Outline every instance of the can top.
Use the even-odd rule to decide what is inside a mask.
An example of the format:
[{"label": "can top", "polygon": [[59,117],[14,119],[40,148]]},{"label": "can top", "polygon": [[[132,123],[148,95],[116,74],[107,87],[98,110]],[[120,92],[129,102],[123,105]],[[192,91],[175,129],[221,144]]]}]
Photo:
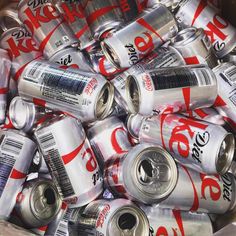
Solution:
[{"label": "can top", "polygon": [[127,122],[127,127],[128,131],[132,137],[137,139],[138,137],[139,139],[139,133],[141,126],[142,122],[144,118],[142,115],[138,114],[130,114],[127,119],[126,124]]}]

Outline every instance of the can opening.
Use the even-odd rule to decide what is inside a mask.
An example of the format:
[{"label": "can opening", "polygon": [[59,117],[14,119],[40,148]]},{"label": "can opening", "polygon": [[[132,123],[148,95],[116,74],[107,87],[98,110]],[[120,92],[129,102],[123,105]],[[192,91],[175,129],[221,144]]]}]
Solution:
[{"label": "can opening", "polygon": [[134,228],[135,225],[136,227],[137,222],[136,218],[133,214],[129,213],[125,213],[121,215],[118,220],[118,224],[120,228],[120,229],[125,230],[130,230]]},{"label": "can opening", "polygon": [[48,205],[52,205],[55,204],[56,200],[55,193],[53,189],[49,188],[47,188],[44,192],[44,196]]},{"label": "can opening", "polygon": [[116,68],[120,68],[120,63],[118,58],[116,54],[112,48],[107,44],[103,41],[101,44],[102,49],[104,53],[104,54],[110,63],[112,63]]},{"label": "can opening", "polygon": [[138,113],[139,109],[139,91],[138,86],[133,76],[129,76],[127,79],[127,90],[126,88],[128,95],[128,99],[132,102],[130,103],[129,101],[128,105],[130,106],[131,113],[132,112]]},{"label": "can opening", "polygon": [[145,183],[149,183],[153,176],[153,167],[149,160],[143,160],[140,164],[139,168],[140,180]]},{"label": "can opening", "polygon": [[20,24],[14,17],[9,15],[10,16],[5,16],[2,18],[1,19],[2,23],[1,21],[1,26],[4,31],[8,30],[9,29],[16,28],[14,27],[19,27],[20,25]]}]

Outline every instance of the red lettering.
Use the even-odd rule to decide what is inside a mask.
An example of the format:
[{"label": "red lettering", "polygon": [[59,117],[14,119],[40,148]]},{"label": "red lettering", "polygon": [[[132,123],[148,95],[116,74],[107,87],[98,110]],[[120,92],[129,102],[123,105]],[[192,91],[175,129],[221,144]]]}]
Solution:
[{"label": "red lettering", "polygon": [[147,54],[152,52],[154,48],[153,40],[151,35],[149,33],[145,32],[143,34],[147,37],[147,41],[146,42],[145,38],[141,37],[136,37],[134,41],[134,43],[137,49],[141,52]]},{"label": "red lettering", "polygon": [[74,23],[76,21],[76,17],[77,18],[81,19],[84,18],[84,16],[82,12],[80,10],[79,6],[77,4],[71,3],[70,6],[71,6],[70,9],[66,3],[62,3],[61,5],[61,9],[62,8],[64,12],[64,16],[66,20],[70,23]]},{"label": "red lettering", "polygon": [[161,226],[157,229],[156,236],[168,236],[168,233],[166,228],[162,226]]},{"label": "red lettering", "polygon": [[86,165],[86,169],[90,172],[93,172],[97,167],[97,163],[96,158],[93,152],[90,148],[87,148],[85,152],[83,154],[82,158],[83,160],[86,156],[87,161]]},{"label": "red lettering", "polygon": [[129,150],[123,150],[119,143],[118,142],[116,137],[118,132],[122,132],[127,138],[127,142],[128,140],[127,133],[125,129],[123,127],[119,127],[117,128],[112,132],[111,137],[111,141],[113,149],[117,152],[116,153],[120,154],[127,151]]}]

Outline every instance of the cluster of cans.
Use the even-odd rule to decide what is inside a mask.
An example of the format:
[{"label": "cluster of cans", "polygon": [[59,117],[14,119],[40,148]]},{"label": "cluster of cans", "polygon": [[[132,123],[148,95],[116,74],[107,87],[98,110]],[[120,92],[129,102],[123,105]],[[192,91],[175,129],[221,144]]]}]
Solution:
[{"label": "cluster of cans", "polygon": [[24,228],[37,235],[64,236],[113,236],[210,235],[230,222],[229,216],[235,212],[236,202],[236,165],[234,161],[236,121],[236,29],[220,15],[220,1],[193,0],[22,0],[13,2],[0,11],[0,25],[2,32],[0,39],[0,179],[0,218]]}]

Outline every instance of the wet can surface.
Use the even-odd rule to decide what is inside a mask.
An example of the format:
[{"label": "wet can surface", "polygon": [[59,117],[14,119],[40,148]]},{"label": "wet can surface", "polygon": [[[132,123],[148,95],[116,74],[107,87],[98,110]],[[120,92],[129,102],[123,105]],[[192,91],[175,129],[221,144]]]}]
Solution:
[{"label": "wet can surface", "polygon": [[119,196],[124,196],[130,199],[148,204],[161,202],[165,198],[172,192],[176,184],[177,178],[177,170],[176,165],[171,155],[161,147],[150,144],[142,144],[134,147],[126,153],[118,155],[115,155],[107,161],[105,169],[105,183],[111,192]]},{"label": "wet can surface", "polygon": [[111,236],[129,235],[138,236],[140,235],[145,236],[149,236],[149,225],[148,220],[144,212],[130,201],[125,199],[116,199],[114,200],[97,200],[91,203],[85,207],[79,209],[75,209],[72,213],[71,218],[69,222],[69,226],[71,235],[78,236],[85,236],[89,235],[94,236],[98,235]]},{"label": "wet can surface", "polygon": [[139,140],[141,143],[145,142],[149,142],[161,145],[166,149],[170,151],[177,160],[184,165],[197,171],[209,174],[223,174],[227,172],[232,162],[234,154],[235,143],[233,134],[228,132],[220,126],[201,121],[196,120],[175,114],[170,114],[166,115],[155,116],[143,120],[139,134]]},{"label": "wet can surface", "polygon": [[[36,145],[33,141],[23,134],[18,131],[12,130],[5,131],[1,131],[0,157],[0,173],[1,171],[0,180],[0,218],[8,218],[15,204],[16,197],[18,193],[22,189],[22,185],[25,180],[36,150]],[[11,198],[8,197],[11,196]]]},{"label": "wet can surface", "polygon": [[109,114],[113,101],[114,94],[113,87],[101,75],[84,72],[77,69],[67,68],[69,69],[62,69],[60,65],[40,60],[38,60],[29,64],[25,69],[20,79],[18,88],[20,96],[24,99],[33,102],[37,105],[43,106],[53,110],[59,110],[70,114],[82,120],[80,121],[92,121],[104,118]]},{"label": "wet can surface", "polygon": [[147,70],[146,72],[139,74],[134,74],[126,79],[126,87],[129,110],[133,113],[138,113],[142,115],[151,115],[153,112],[157,114],[181,112],[206,107],[212,106],[217,96],[217,84],[215,75],[207,66],[201,65],[193,65],[189,66],[183,66],[168,68],[161,68],[153,70]]},{"label": "wet can surface", "polygon": [[197,0],[186,0],[182,2],[178,12],[177,11],[176,18],[177,20],[183,27],[192,26],[199,28],[203,28],[206,34],[209,38],[212,44],[216,54],[219,58],[223,57],[232,50],[236,45],[235,39],[236,35],[236,29],[228,22],[219,15],[217,11],[216,11],[207,4],[207,1]]},{"label": "wet can surface", "polygon": [[159,4],[159,7],[145,14],[126,26],[103,41],[101,45],[105,55],[110,62],[114,64],[115,67],[120,68],[126,68],[131,66],[136,63],[142,58],[150,53],[156,48],[160,46],[165,43],[168,39],[176,34],[178,30],[176,21],[173,16],[165,6]]},{"label": "wet can surface", "polygon": [[50,0],[37,1],[25,0],[21,0],[18,5],[19,11],[19,17],[27,29],[31,34],[33,38],[39,47],[39,48],[43,53],[44,57],[48,59],[57,52],[62,49],[77,43],[77,40],[73,33],[71,29],[57,10],[53,5]]},{"label": "wet can surface", "polygon": [[[74,118],[61,116],[36,129],[35,136],[51,174],[65,202],[71,207],[77,207],[85,205],[95,199],[98,195],[102,193],[102,185],[103,183],[98,164],[96,158],[86,137],[85,132],[80,122]],[[63,132],[64,136],[60,136]]]}]

